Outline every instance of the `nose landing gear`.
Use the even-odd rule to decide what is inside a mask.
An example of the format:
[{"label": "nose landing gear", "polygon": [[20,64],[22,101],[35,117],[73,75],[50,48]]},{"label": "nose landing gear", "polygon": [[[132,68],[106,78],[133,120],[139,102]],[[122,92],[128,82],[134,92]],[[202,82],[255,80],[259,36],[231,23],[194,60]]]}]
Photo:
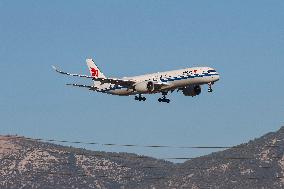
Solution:
[{"label": "nose landing gear", "polygon": [[159,102],[163,102],[170,103],[170,99],[168,99],[166,98],[167,92],[162,92],[163,97],[158,99]]},{"label": "nose landing gear", "polygon": [[215,82],[211,82],[209,83],[208,84],[208,88],[209,86],[208,91],[210,93],[214,92],[213,91],[212,86],[214,83]]},{"label": "nose landing gear", "polygon": [[139,96],[135,96],[135,100],[140,101],[146,101],[146,97],[142,97],[142,95],[140,93]]}]

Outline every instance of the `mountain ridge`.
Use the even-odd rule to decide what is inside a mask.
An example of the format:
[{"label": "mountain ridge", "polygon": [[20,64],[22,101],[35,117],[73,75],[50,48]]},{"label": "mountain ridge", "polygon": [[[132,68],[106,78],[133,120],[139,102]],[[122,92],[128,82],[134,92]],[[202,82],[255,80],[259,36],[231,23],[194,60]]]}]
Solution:
[{"label": "mountain ridge", "polygon": [[0,136],[0,188],[154,188],[245,188],[284,188],[284,126],[277,131],[268,133],[261,137],[239,145],[232,148],[199,157],[177,164],[167,161],[139,155],[126,153],[101,152],[64,146],[40,141],[33,139],[15,136]]}]

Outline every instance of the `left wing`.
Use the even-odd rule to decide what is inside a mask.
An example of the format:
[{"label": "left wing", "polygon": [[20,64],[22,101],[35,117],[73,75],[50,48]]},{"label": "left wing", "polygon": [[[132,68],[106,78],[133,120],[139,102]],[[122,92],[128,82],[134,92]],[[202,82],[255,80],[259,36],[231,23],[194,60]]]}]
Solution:
[{"label": "left wing", "polygon": [[95,81],[99,81],[103,84],[104,83],[108,83],[122,86],[131,88],[136,82],[132,80],[128,80],[113,78],[100,78],[92,76],[85,75],[75,74],[70,73],[61,71],[59,70],[54,66],[51,67],[57,72],[64,75],[79,77],[86,78],[90,78]]},{"label": "left wing", "polygon": [[97,87],[93,86],[84,85],[78,84],[67,84],[65,85],[77,87],[88,88],[90,90],[96,91],[99,92]]}]

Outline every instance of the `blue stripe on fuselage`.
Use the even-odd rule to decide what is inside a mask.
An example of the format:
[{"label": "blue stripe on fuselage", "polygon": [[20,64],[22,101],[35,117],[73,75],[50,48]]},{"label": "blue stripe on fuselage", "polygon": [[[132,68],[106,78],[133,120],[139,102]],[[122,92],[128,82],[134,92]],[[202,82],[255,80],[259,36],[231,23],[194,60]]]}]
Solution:
[{"label": "blue stripe on fuselage", "polygon": [[178,79],[177,77],[171,78],[161,78],[160,80],[163,82],[174,81],[187,79],[191,78],[195,78],[207,76],[212,76],[217,75],[219,74],[213,74],[205,73],[201,75],[197,74],[193,75],[188,75],[184,76],[184,75],[179,77]]}]

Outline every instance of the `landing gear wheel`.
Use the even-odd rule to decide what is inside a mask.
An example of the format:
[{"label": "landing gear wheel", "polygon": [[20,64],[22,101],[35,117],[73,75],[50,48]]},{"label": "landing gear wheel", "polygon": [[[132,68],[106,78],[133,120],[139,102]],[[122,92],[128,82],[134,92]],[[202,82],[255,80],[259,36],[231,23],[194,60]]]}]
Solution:
[{"label": "landing gear wheel", "polygon": [[159,100],[157,101],[162,102],[170,103],[170,100],[165,98],[166,99],[162,98],[157,99]]},{"label": "landing gear wheel", "polygon": [[139,96],[135,96],[135,100],[140,101],[146,101],[146,97],[142,97],[142,95],[140,93]]},{"label": "landing gear wheel", "polygon": [[163,102],[170,103],[170,100],[166,98],[167,92],[162,92],[163,97],[158,99],[159,102]]}]

